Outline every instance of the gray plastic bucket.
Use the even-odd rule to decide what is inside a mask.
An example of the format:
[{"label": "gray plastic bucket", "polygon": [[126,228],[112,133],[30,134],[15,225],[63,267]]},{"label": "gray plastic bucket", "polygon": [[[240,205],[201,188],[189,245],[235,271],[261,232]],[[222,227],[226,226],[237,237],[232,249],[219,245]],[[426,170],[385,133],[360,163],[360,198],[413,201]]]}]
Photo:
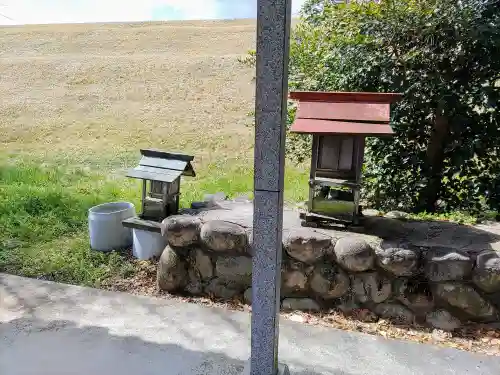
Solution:
[{"label": "gray plastic bucket", "polygon": [[89,209],[88,216],[90,241],[90,245],[93,250],[101,251],[105,252],[115,250],[123,249],[132,246],[132,234],[130,228],[125,228],[122,224],[123,220],[136,216],[135,208],[133,204],[128,202],[113,202],[99,205]]}]

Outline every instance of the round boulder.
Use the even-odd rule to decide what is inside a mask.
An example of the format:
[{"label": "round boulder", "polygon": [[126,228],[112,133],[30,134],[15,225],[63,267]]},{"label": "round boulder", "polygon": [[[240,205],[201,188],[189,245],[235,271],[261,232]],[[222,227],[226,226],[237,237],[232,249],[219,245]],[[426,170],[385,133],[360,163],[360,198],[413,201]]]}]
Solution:
[{"label": "round boulder", "polygon": [[195,295],[199,295],[201,294],[203,289],[202,286],[200,278],[198,274],[194,269],[190,268],[188,272],[188,274],[189,282],[185,288],[185,291],[190,294]]},{"label": "round boulder", "polygon": [[227,195],[223,192],[218,192],[214,194],[205,194],[203,200],[205,202],[211,202],[213,203],[223,201],[227,199]]},{"label": "round boulder", "polygon": [[471,274],[473,266],[473,261],[467,254],[455,249],[441,248],[431,249],[426,255],[425,266],[425,276],[431,281],[436,282],[461,280],[465,279]]},{"label": "round boulder", "polygon": [[396,299],[412,310],[417,316],[422,316],[431,311],[434,307],[435,303],[430,288],[427,284],[415,280],[401,279],[397,279],[394,284]]},{"label": "round boulder", "polygon": [[247,251],[248,255],[253,256],[254,252],[253,251],[253,228],[248,228],[246,229],[247,241],[247,248],[246,253]]},{"label": "round boulder", "polygon": [[253,304],[252,303],[252,288],[249,288],[245,290],[244,295],[244,301],[249,305]]},{"label": "round boulder", "polygon": [[195,250],[195,266],[199,273],[202,279],[211,279],[214,275],[214,269],[213,264],[211,258],[200,249]]},{"label": "round boulder", "polygon": [[391,211],[386,213],[384,216],[385,218],[392,219],[408,219],[410,215],[407,213],[402,211],[398,211],[394,210],[396,211]]},{"label": "round boulder", "polygon": [[246,253],[248,250],[248,239],[244,228],[236,224],[224,221],[216,220],[205,223],[201,228],[201,232],[200,234],[201,242],[209,249],[216,252],[225,252]]},{"label": "round boulder", "polygon": [[238,257],[219,257],[216,262],[216,273],[219,279],[220,279],[232,282],[236,284],[245,286],[251,284],[252,266],[252,259],[244,256]]},{"label": "round boulder", "polygon": [[282,303],[282,308],[285,310],[311,311],[316,312],[320,310],[320,306],[314,300],[307,298],[285,298]]},{"label": "round boulder", "polygon": [[489,250],[479,254],[476,260],[476,266],[473,272],[473,281],[483,292],[492,293],[500,291],[500,254],[495,251],[489,251]]},{"label": "round boulder", "polygon": [[383,242],[380,248],[375,250],[377,263],[381,268],[396,276],[411,276],[417,273],[419,269],[420,257],[420,251],[416,248],[411,246],[395,243]]},{"label": "round boulder", "polygon": [[340,298],[340,303],[335,307],[343,313],[347,315],[351,314],[356,310],[360,309],[361,307],[356,300],[354,295],[350,294],[348,294]]},{"label": "round boulder", "polygon": [[326,235],[307,228],[302,228],[289,232],[286,236],[284,240],[285,249],[289,256],[295,259],[308,264],[312,264],[316,262],[326,255],[334,253],[333,252],[332,238]]},{"label": "round boulder", "polygon": [[452,331],[460,328],[461,324],[460,320],[452,315],[447,311],[443,309],[438,310],[427,313],[426,318],[426,322],[434,328],[446,331]]},{"label": "round boulder", "polygon": [[362,211],[362,215],[365,217],[376,217],[381,216],[381,212],[375,209],[365,209]]},{"label": "round boulder", "polygon": [[188,283],[188,275],[186,262],[182,258],[175,250],[168,246],[167,245],[160,258],[157,270],[157,284],[160,290],[163,290],[169,292],[173,292],[183,288]]},{"label": "round boulder", "polygon": [[400,304],[396,303],[383,303],[374,306],[373,311],[376,315],[380,316],[381,318],[389,320],[397,324],[408,325],[412,324],[414,320],[414,315],[411,310]]},{"label": "round boulder", "polygon": [[363,239],[358,237],[348,236],[339,239],[335,245],[334,249],[337,261],[341,266],[350,271],[357,272],[365,271],[373,268],[375,257],[374,249]]},{"label": "round boulder", "polygon": [[217,278],[213,278],[210,282],[204,289],[205,293],[211,296],[223,299],[228,300],[232,299],[241,293],[242,291],[240,286],[234,283],[224,280]]},{"label": "round boulder", "polygon": [[173,247],[188,247],[197,244],[199,240],[199,234],[201,225],[201,221],[198,217],[187,215],[178,215],[174,216],[171,216],[163,220],[161,227],[162,235],[166,238],[169,245]]},{"label": "round boulder", "polygon": [[311,278],[311,289],[323,299],[331,299],[338,298],[346,294],[349,289],[350,283],[350,279],[344,271],[334,265],[324,264],[320,264],[315,268]]},{"label": "round boulder", "polygon": [[474,318],[481,319],[490,319],[496,315],[496,311],[494,307],[477,293],[472,286],[459,283],[444,283],[435,285],[434,292],[435,295],[440,297],[452,306],[458,308]]},{"label": "round boulder", "polygon": [[353,276],[353,290],[358,301],[362,303],[367,303],[371,302],[376,303],[380,303],[386,300],[391,296],[392,288],[391,282],[390,280],[375,272],[365,273],[357,274]]},{"label": "round boulder", "polygon": [[288,295],[298,293],[302,293],[306,291],[308,278],[304,271],[296,269],[292,269],[288,270],[283,270],[282,275],[282,291],[283,295]]}]

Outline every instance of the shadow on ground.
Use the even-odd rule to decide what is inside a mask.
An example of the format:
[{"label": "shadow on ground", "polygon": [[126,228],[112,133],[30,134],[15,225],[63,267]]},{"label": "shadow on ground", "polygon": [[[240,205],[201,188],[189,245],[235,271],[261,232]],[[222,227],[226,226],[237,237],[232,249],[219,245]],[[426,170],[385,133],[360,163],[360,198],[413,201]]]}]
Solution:
[{"label": "shadow on ground", "polygon": [[[242,373],[246,362],[215,351],[197,351],[173,344],[160,344],[146,341],[136,336],[119,336],[111,334],[107,328],[93,326],[77,327],[74,322],[62,320],[45,321],[34,318],[19,318],[6,323],[0,323],[0,334],[3,349],[0,353],[0,374],[5,375],[38,375],[42,373],[53,374],[97,374],[144,375],[148,374],[197,375],[230,375]],[[293,370],[294,375],[321,375],[312,370]],[[335,372],[327,371],[320,374],[349,375],[343,371]]]},{"label": "shadow on ground", "polygon": [[[220,332],[213,332],[213,339],[207,342],[178,324],[175,317],[168,316],[161,312],[160,306],[145,299],[142,305],[145,311],[143,316],[156,318],[149,325],[147,321],[139,325],[140,331],[121,319],[119,314],[104,318],[105,327],[91,324],[82,324],[70,320],[58,319],[58,313],[49,318],[38,315],[40,306],[47,306],[56,301],[59,310],[63,316],[77,304],[85,302],[76,294],[65,294],[47,284],[47,289],[41,288],[27,298],[14,287],[3,281],[0,274],[0,299],[4,308],[9,305],[8,316],[0,308],[0,375],[38,375],[42,373],[54,375],[60,374],[85,375],[89,374],[152,375],[220,375],[242,374],[246,362],[244,358],[234,358],[218,349],[219,339],[226,340]],[[322,374],[343,375],[351,375],[342,371],[334,372],[330,370],[318,373],[318,369],[305,369],[304,364],[291,364],[295,375],[318,375]],[[243,325],[229,319],[221,309],[219,318],[236,332],[240,332],[245,329]],[[110,298],[107,308],[113,311],[125,311],[127,307]],[[171,330],[171,335],[162,335],[156,336],[155,332],[166,327]],[[85,308],[99,310],[100,306],[94,305]],[[83,317],[83,321],[92,320],[92,316]],[[177,337],[182,337],[181,342],[176,343]],[[191,324],[187,315],[186,324]],[[103,321],[101,316],[99,322]]]},{"label": "shadow on ground", "polygon": [[490,225],[482,225],[472,226],[442,221],[426,221],[400,220],[381,217],[366,217],[363,222],[363,226],[358,227],[348,228],[348,231],[353,231],[357,233],[378,237],[386,241],[402,241],[416,246],[427,247],[437,247],[458,249],[466,252],[473,256],[484,250],[500,250],[500,223],[494,223]]}]

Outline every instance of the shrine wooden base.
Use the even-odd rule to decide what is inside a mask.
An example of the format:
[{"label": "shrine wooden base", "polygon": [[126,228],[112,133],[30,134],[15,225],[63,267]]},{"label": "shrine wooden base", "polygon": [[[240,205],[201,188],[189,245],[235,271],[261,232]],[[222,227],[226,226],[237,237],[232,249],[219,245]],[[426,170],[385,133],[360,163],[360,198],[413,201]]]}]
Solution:
[{"label": "shrine wooden base", "polygon": [[359,226],[361,225],[362,217],[360,216],[354,216],[352,220],[344,220],[339,218],[335,218],[328,216],[320,214],[308,212],[300,212],[301,225],[304,227],[311,227],[315,228],[320,226],[341,225],[346,227]]}]

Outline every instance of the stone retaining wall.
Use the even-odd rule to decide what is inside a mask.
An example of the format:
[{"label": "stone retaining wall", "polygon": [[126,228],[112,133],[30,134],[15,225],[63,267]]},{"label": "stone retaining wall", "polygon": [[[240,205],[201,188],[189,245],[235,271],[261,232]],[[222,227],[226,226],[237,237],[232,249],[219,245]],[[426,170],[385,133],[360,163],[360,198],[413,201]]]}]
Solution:
[{"label": "stone retaining wall", "polygon": [[[486,322],[499,321],[500,295],[500,257],[496,251],[483,251],[476,255],[449,248],[418,247],[401,241],[376,240],[356,233],[344,232],[334,237],[316,229],[308,228],[298,228],[284,232],[283,239],[283,257],[281,295],[283,309],[315,311],[337,309],[348,314],[359,308],[368,309],[379,317],[405,324],[414,322],[452,331],[468,321]],[[203,221],[201,217],[186,215],[169,217],[163,224],[163,233],[169,245],[164,251],[158,265],[158,287],[169,292],[196,295],[206,295],[223,299],[240,298],[251,304],[251,272],[252,268],[251,229],[228,221],[216,220]]]}]

